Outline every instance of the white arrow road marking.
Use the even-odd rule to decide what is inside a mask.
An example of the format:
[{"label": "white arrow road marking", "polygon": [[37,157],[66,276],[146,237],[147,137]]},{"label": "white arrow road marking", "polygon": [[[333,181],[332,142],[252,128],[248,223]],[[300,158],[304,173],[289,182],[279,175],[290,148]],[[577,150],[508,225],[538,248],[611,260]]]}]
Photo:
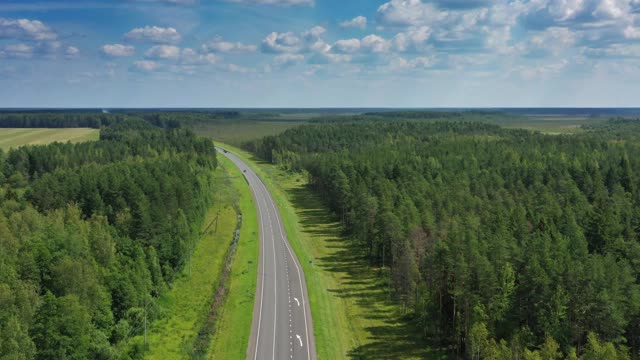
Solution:
[{"label": "white arrow road marking", "polygon": [[300,303],[298,299],[294,297],[294,299],[296,302],[299,307],[300,305]]},{"label": "white arrow road marking", "polygon": [[303,343],[300,335],[296,334],[296,336],[300,343],[300,346],[303,347]]}]

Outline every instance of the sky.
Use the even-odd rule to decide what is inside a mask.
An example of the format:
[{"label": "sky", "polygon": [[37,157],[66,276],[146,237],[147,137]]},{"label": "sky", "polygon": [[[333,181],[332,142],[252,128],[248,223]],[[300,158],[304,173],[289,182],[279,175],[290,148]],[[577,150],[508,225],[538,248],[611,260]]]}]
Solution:
[{"label": "sky", "polygon": [[640,107],[640,0],[218,0],[0,0],[0,107],[289,107]]}]

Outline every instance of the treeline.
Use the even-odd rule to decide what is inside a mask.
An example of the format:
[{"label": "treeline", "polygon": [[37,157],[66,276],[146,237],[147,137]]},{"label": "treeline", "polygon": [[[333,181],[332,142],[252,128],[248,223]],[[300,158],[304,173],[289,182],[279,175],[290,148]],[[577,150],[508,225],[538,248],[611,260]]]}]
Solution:
[{"label": "treeline", "polygon": [[247,147],[265,159],[294,170],[307,170],[311,183],[341,220],[346,234],[373,266],[385,268],[394,295],[429,338],[458,356],[473,359],[629,359],[640,351],[640,188],[640,148],[637,143],[612,141],[612,134],[598,131],[581,136],[549,136],[521,130],[505,130],[492,125],[461,122],[375,122],[317,124],[298,127],[251,144]]},{"label": "treeline", "polygon": [[114,113],[84,112],[51,112],[39,111],[14,113],[10,112],[0,112],[0,128],[97,128],[108,127],[132,118],[141,119],[156,127],[167,128],[178,128],[190,125],[204,124],[217,121],[238,119],[243,115],[236,111],[141,111],[126,111],[122,110]]},{"label": "treeline", "polygon": [[35,112],[31,113],[8,113],[0,112],[0,128],[97,128],[106,127],[122,121],[126,118],[122,115],[118,115],[95,113],[54,112],[54,113]]},{"label": "treeline", "polygon": [[393,121],[438,122],[479,122],[500,125],[522,121],[530,121],[530,119],[522,115],[509,114],[505,112],[496,110],[462,110],[456,111],[434,110],[408,111],[390,111],[368,112],[359,114],[345,115],[334,115],[328,114],[314,117],[307,122],[312,123],[345,123],[382,121],[384,122]]},{"label": "treeline", "polygon": [[126,346],[128,338],[143,333],[145,324],[160,316],[157,300],[185,264],[196,241],[205,215],[212,202],[213,188],[213,169],[217,166],[213,144],[184,129],[158,129],[144,122],[129,119],[102,130],[100,142],[22,147],[0,155],[0,318],[0,357],[10,359],[125,359],[141,357],[142,348]]}]

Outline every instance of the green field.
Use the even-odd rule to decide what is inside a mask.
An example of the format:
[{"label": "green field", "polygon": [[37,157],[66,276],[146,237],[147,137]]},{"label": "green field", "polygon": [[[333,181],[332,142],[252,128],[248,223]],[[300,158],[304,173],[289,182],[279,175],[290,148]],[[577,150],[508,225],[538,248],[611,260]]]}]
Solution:
[{"label": "green field", "polygon": [[40,145],[55,142],[67,142],[69,141],[74,143],[99,140],[99,129],[79,128],[51,129],[39,128],[0,128],[0,148],[6,150],[25,145]]},{"label": "green field", "polygon": [[498,124],[505,128],[520,128],[550,134],[573,134],[583,132],[582,125],[588,125],[605,121],[604,119],[596,118],[574,117],[529,117],[523,120],[501,122]]},{"label": "green field", "polygon": [[278,134],[290,128],[303,124],[303,121],[264,121],[242,120],[231,120],[223,122],[201,125],[194,127],[194,131],[199,135],[211,138],[217,141],[238,146],[245,142],[261,138],[265,136]]},{"label": "green field", "polygon": [[420,331],[404,320],[401,307],[390,300],[387,289],[379,270],[370,268],[367,264],[340,234],[339,224],[331,219],[329,213],[320,200],[307,185],[305,179],[299,175],[293,176],[278,169],[274,166],[256,161],[250,154],[229,146],[228,148],[248,162],[261,177],[272,192],[281,212],[289,239],[304,269],[308,287],[318,354],[318,359],[438,359],[442,357],[440,353],[428,350]]}]

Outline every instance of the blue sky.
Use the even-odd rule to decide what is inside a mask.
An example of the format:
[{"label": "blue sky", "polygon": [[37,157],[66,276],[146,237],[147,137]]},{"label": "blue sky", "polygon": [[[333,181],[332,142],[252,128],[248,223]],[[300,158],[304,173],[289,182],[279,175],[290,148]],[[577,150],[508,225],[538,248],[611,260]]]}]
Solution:
[{"label": "blue sky", "polygon": [[200,0],[1,0],[0,5],[0,107],[520,107],[551,106],[602,107],[640,106],[640,0]]}]

